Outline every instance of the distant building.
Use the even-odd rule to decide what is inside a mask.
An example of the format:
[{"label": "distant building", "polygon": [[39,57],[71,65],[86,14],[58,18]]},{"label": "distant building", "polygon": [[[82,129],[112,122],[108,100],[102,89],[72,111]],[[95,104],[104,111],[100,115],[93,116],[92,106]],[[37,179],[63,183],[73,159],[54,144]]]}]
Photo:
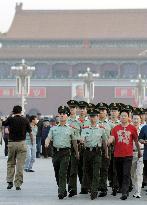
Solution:
[{"label": "distant building", "polygon": [[22,4],[17,4],[15,16],[8,32],[0,36],[0,65],[0,112],[5,113],[12,109],[12,105],[21,101],[14,95],[15,77],[11,72],[10,67],[16,65],[24,58],[27,64],[35,66],[36,70],[33,74],[31,95],[27,101],[28,103],[26,106],[27,111],[34,109],[38,110],[42,113],[55,113],[59,104],[65,104],[68,99],[72,98],[72,87],[73,83],[81,83],[81,79],[78,78],[78,74],[86,72],[87,67],[90,67],[92,72],[100,74],[100,78],[95,81],[95,95],[94,102],[100,101],[104,101],[108,103],[120,101],[126,103],[136,104],[135,97],[136,93],[135,88],[135,83],[130,82],[131,79],[136,79],[140,72],[143,78],[147,78],[147,56],[138,54],[147,49],[147,29],[146,25],[147,15],[147,9],[139,10],[69,10],[56,11],[44,10],[22,10]]}]

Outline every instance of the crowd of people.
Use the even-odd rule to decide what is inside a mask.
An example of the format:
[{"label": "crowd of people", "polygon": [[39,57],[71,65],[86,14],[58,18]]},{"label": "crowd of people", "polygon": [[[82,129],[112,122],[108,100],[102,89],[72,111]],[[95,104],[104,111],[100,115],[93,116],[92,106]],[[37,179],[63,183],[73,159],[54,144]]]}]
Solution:
[{"label": "crowd of people", "polygon": [[120,103],[112,103],[108,105],[105,103],[99,103],[96,105],[83,101],[69,100],[66,105],[59,107],[57,116],[50,119],[46,118],[42,118],[40,113],[36,116],[34,115],[25,117],[21,115],[22,110],[21,106],[14,106],[13,111],[7,119],[2,121],[0,126],[5,145],[5,156],[8,155],[7,166],[7,189],[12,189],[14,184],[17,190],[21,190],[21,186],[23,182],[23,171],[30,172],[34,172],[33,165],[36,157],[40,159],[41,155],[45,158],[52,157],[55,176],[58,187],[58,198],[61,199],[67,197],[66,185],[68,184],[68,198],[77,195],[77,179],[79,179],[81,189],[80,194],[86,194],[90,193],[91,200],[101,197],[106,197],[109,185],[112,189],[112,195],[115,196],[121,192],[120,200],[126,200],[129,196],[130,191],[134,191],[133,197],[141,198],[141,188],[147,185],[147,109],[134,107]]}]

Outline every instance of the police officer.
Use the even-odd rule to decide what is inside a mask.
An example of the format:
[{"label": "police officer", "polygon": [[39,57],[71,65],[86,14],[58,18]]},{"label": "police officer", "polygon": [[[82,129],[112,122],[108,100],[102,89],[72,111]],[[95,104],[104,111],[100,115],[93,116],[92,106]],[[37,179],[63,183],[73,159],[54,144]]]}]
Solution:
[{"label": "police officer", "polygon": [[[85,188],[85,184],[83,189],[83,158],[84,148],[83,143],[82,145],[79,141],[78,145],[79,153],[80,157],[79,155],[78,171],[78,175],[81,186],[81,190],[80,194],[88,194],[88,190],[89,189]],[[84,101],[79,101],[79,105],[78,103],[79,109],[79,113],[78,120],[80,123],[81,130],[84,126],[88,126],[90,123],[90,122],[87,116],[87,111],[88,103]]]},{"label": "police officer", "polygon": [[99,185],[100,176],[101,158],[102,160],[101,150],[102,144],[103,144],[105,152],[105,156],[106,158],[108,157],[107,142],[107,138],[105,133],[105,129],[99,127],[101,126],[97,125],[98,115],[98,111],[94,109],[90,109],[88,112],[90,119],[90,123],[92,123],[88,126],[83,127],[81,135],[83,137],[83,141],[85,146],[85,149],[83,159],[83,170],[84,174],[83,176],[83,180],[87,181],[87,186],[90,190],[91,194],[91,200],[97,198],[98,189]]},{"label": "police officer", "polygon": [[140,108],[141,116],[141,123],[142,127],[144,125],[146,125],[146,109],[142,108]]},{"label": "police officer", "polygon": [[[108,171],[110,163],[110,158],[109,159],[107,158],[105,158],[105,152],[103,148],[102,149],[102,163],[100,177],[100,186],[99,188],[101,191],[99,195],[99,197],[103,197],[107,195],[107,187]],[[98,124],[102,126],[102,127],[106,129],[105,130],[107,138],[108,139],[110,135],[111,130],[113,127],[111,123],[109,122],[107,114],[108,105],[105,103],[101,103],[103,102],[96,104],[96,108],[99,109],[100,114],[99,115],[99,119]],[[110,156],[111,154],[110,149],[109,150],[109,158]]]},{"label": "police officer", "polygon": [[[77,195],[77,181],[78,165],[78,161],[75,154],[75,151],[72,145],[71,150],[71,154],[69,167],[68,172],[68,187],[69,195],[67,196],[71,197],[75,195]],[[75,135],[78,141],[81,137],[80,134],[81,128],[80,123],[77,118],[76,111],[77,113],[78,103],[76,100],[69,100],[67,103],[69,107],[70,111],[70,115],[67,121],[67,122],[69,125],[74,131]]]},{"label": "police officer", "polygon": [[[111,146],[111,151],[110,164],[108,172],[108,177],[110,184],[111,187],[112,185],[112,195],[115,196],[116,196],[117,191],[119,187],[118,184],[117,175],[116,166],[115,168],[114,153],[114,148],[112,144]],[[119,124],[120,124],[119,115],[120,106],[119,103],[111,103],[109,106],[110,113],[110,117],[109,121],[112,126],[113,127],[114,127]]]},{"label": "police officer", "polygon": [[72,128],[67,125],[67,121],[69,114],[70,116],[70,111],[68,107],[64,106],[60,106],[58,109],[59,117],[60,117],[60,121],[59,125],[55,126],[50,129],[48,137],[47,136],[45,143],[45,145],[47,148],[51,140],[52,142],[53,140],[53,158],[52,158],[55,174],[56,180],[58,187],[58,198],[61,199],[62,199],[67,196],[66,185],[67,171],[69,163],[70,157],[71,142],[73,143],[73,147],[74,147],[77,159],[79,158],[79,156],[77,146],[77,141]]}]

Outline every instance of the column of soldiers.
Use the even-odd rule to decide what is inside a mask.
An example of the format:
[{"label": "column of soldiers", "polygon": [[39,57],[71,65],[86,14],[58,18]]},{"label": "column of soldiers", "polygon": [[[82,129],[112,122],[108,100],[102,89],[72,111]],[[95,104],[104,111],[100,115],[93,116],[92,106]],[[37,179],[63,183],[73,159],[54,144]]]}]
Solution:
[{"label": "column of soldiers", "polygon": [[[112,188],[112,195],[115,196],[118,192],[122,193],[121,199],[124,200],[129,196],[129,190],[131,190],[131,173],[133,182],[135,178],[135,192],[133,196],[137,198],[141,198],[141,188],[142,178],[140,176],[143,171],[142,151],[144,147],[144,173],[143,186],[146,185],[147,179],[147,131],[146,119],[147,115],[145,109],[134,108],[128,105],[125,105],[121,103],[111,103],[109,106],[104,103],[99,103],[96,105],[82,101],[69,100],[67,103],[68,106],[61,106],[58,108],[59,118],[59,124],[51,128],[45,142],[45,146],[48,147],[51,142],[53,145],[53,155],[52,160],[55,173],[55,176],[58,187],[58,198],[63,200],[67,195],[66,184],[68,184],[68,198],[77,195],[77,177],[79,180],[81,189],[80,194],[90,194],[91,201],[99,197],[105,197],[107,194],[108,180],[110,185]],[[8,118],[3,124],[13,127],[14,131],[18,131],[17,126],[14,126],[12,122],[15,120],[17,125],[17,120],[22,120],[21,126],[23,131],[23,126],[26,126],[31,138],[31,129],[27,121],[23,118],[21,118],[21,109],[15,113],[16,116]],[[9,156],[10,154],[10,144],[14,144],[15,147],[19,141],[25,141],[25,135],[22,135],[24,139],[10,139],[20,135],[16,135],[12,132],[9,139]],[[131,172],[131,165],[133,156],[139,157],[139,163],[133,162],[133,168]],[[12,179],[7,179],[11,189],[13,185]],[[15,185],[20,191],[20,186],[23,182],[21,179],[21,183]],[[138,141],[138,133],[140,144]],[[21,165],[21,169],[23,169],[23,165]]]},{"label": "column of soldiers", "polygon": [[[120,124],[119,115],[119,111],[123,110],[128,113],[129,119],[128,117],[129,125],[131,122],[131,114],[136,109],[128,105],[127,106],[121,103],[112,103],[108,106],[107,104],[103,103],[99,103],[96,105],[82,101],[78,102],[74,100],[67,101],[68,108],[67,106],[61,106],[57,109],[60,117],[60,121],[59,125],[52,128],[46,141],[46,146],[48,146],[51,140],[53,143],[54,151],[53,160],[53,164],[55,172],[55,175],[58,187],[58,196],[60,200],[67,196],[66,185],[66,181],[68,184],[68,190],[69,194],[68,197],[72,197],[77,195],[77,178],[78,176],[81,188],[80,194],[86,194],[90,193],[90,198],[92,200],[98,197],[105,197],[107,194],[108,181],[109,179],[109,184],[112,188],[112,195],[116,196],[117,193],[121,192],[121,188],[119,182],[115,165],[114,154],[114,145],[108,142],[111,135],[111,131],[115,126]],[[145,110],[139,109],[139,115],[141,120],[141,124],[144,125],[145,123]],[[120,199],[125,200],[128,196],[128,192],[126,197],[125,193]],[[138,152],[140,151],[138,147]]]}]

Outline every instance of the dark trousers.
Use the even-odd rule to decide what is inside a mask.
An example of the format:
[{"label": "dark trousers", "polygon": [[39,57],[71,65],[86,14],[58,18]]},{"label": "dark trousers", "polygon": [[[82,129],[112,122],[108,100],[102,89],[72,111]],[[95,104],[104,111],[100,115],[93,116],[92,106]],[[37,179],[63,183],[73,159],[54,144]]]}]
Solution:
[{"label": "dark trousers", "polygon": [[72,190],[76,192],[77,192],[77,181],[78,165],[78,161],[76,157],[75,151],[72,151],[71,153],[70,162],[69,171],[68,190]]},{"label": "dark trousers", "polygon": [[115,157],[115,162],[117,173],[118,180],[119,186],[120,190],[121,188],[122,195],[127,194],[129,191],[130,180],[131,172],[132,161],[133,157]]},{"label": "dark trousers", "polygon": [[8,156],[8,138],[3,138],[4,140],[5,146],[4,150],[5,156]]},{"label": "dark trousers", "polygon": [[41,150],[41,137],[36,137],[36,150],[37,154],[39,154],[40,156]]},{"label": "dark trousers", "polygon": [[143,172],[143,182],[146,183],[147,183],[147,160],[143,160],[144,165]]},{"label": "dark trousers", "polygon": [[56,180],[58,187],[58,193],[63,194],[65,193],[66,189],[66,185],[67,173],[70,157],[70,150],[66,150],[62,151],[54,151],[52,160],[54,168]]},{"label": "dark trousers", "polygon": [[113,166],[112,170],[113,168],[112,175],[112,189],[116,190],[120,187],[119,186],[118,180],[116,167],[115,160],[114,155],[112,159]]},{"label": "dark trousers", "polygon": [[83,158],[83,174],[84,172],[83,179],[83,188],[86,181],[86,189],[87,187],[90,191],[91,189],[91,193],[96,192],[98,191],[100,176],[101,159],[101,149],[99,148],[98,150],[94,151],[89,151],[85,150]]},{"label": "dark trousers", "polygon": [[117,190],[119,187],[118,183],[117,174],[115,163],[115,159],[113,153],[111,156],[110,164],[108,172],[108,179],[110,184],[112,188],[112,189]]},{"label": "dark trousers", "polygon": [[80,157],[79,155],[78,168],[78,177],[81,185],[82,185],[83,175],[83,161],[84,147],[81,145],[79,145],[79,153]]},{"label": "dark trousers", "polygon": [[[108,172],[110,163],[110,159],[105,158],[105,152],[103,147],[102,149],[102,160],[100,174],[100,185],[99,189],[102,191],[107,191],[107,186]],[[109,158],[111,155],[111,151],[109,148]]]}]

